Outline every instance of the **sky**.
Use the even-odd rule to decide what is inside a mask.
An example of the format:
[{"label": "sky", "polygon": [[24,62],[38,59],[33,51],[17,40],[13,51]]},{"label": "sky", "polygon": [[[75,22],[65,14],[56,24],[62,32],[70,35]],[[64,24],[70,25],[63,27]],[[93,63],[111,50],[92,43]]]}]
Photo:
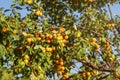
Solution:
[{"label": "sky", "polygon": [[[120,4],[114,4],[116,5],[111,5],[110,7],[112,11],[113,15],[113,16],[117,14],[118,15],[120,16]],[[12,5],[12,0],[0,0],[0,7],[3,7],[7,9],[10,8],[11,3]],[[25,14],[27,12],[24,10],[23,9],[22,14]]]}]

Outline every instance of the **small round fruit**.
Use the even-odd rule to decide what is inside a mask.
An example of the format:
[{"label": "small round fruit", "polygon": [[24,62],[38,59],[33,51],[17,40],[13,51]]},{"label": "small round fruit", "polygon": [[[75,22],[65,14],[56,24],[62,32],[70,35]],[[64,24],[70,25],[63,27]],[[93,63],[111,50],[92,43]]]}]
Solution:
[{"label": "small round fruit", "polygon": [[47,39],[49,40],[46,40],[47,43],[51,43],[51,40]]},{"label": "small round fruit", "polygon": [[78,38],[80,38],[81,34],[81,32],[79,31],[77,31],[76,36]]},{"label": "small round fruit", "polygon": [[53,37],[57,37],[57,33],[56,35],[54,32]]},{"label": "small round fruit", "polygon": [[91,75],[90,72],[86,72],[86,76],[90,76]]},{"label": "small round fruit", "polygon": [[61,71],[64,71],[65,69],[65,67],[63,65],[61,68]]},{"label": "small round fruit", "polygon": [[52,52],[52,48],[49,47],[47,48],[46,49],[47,52]]},{"label": "small round fruit", "polygon": [[13,33],[14,37],[16,35],[17,31],[18,30],[14,30]]},{"label": "small round fruit", "polygon": [[29,60],[30,59],[28,55],[27,54],[24,56],[24,60],[25,59]]},{"label": "small round fruit", "polygon": [[62,40],[63,38],[63,36],[62,35],[58,35],[57,38],[57,40]]},{"label": "small round fruit", "polygon": [[90,2],[90,3],[94,1],[92,0],[87,1]]},{"label": "small round fruit", "polygon": [[49,36],[48,32],[46,35],[46,38],[50,37]]},{"label": "small round fruit", "polygon": [[49,52],[49,48],[44,49],[48,52]]},{"label": "small round fruit", "polygon": [[64,64],[62,60],[60,63],[59,61],[59,65],[63,65]]},{"label": "small round fruit", "polygon": [[62,66],[61,65],[57,65],[57,71],[62,71]]},{"label": "small round fruit", "polygon": [[27,4],[31,5],[33,3],[32,0],[27,0]]},{"label": "small round fruit", "polygon": [[61,71],[58,71],[57,74],[58,77],[60,77],[61,73]]},{"label": "small round fruit", "polygon": [[87,56],[85,56],[85,60],[88,61],[89,60]]},{"label": "small round fruit", "polygon": [[22,61],[20,63],[21,66],[24,66],[25,63]]},{"label": "small round fruit", "polygon": [[111,61],[115,60],[111,57],[108,59]]},{"label": "small round fruit", "polygon": [[67,42],[67,40],[63,39],[62,41],[65,45]]},{"label": "small round fruit", "polygon": [[22,36],[27,36],[27,33],[23,31],[22,34]]},{"label": "small round fruit", "polygon": [[27,37],[30,37],[32,35],[29,33],[28,32]]},{"label": "small round fruit", "polygon": [[69,38],[67,34],[66,36],[65,34],[64,39],[68,39]]},{"label": "small round fruit", "polygon": [[115,27],[115,24],[113,23],[111,23],[111,27]]},{"label": "small round fruit", "polygon": [[42,73],[44,72],[41,66],[38,66],[39,72]]},{"label": "small round fruit", "polygon": [[63,62],[63,59],[61,58],[58,60],[61,62]]},{"label": "small round fruit", "polygon": [[46,50],[44,49],[41,51],[44,53],[46,53]]},{"label": "small round fruit", "polygon": [[66,80],[65,76],[64,78],[63,76],[61,80]]},{"label": "small round fruit", "polygon": [[56,48],[54,47],[51,48],[53,49],[51,50],[56,51]]},{"label": "small round fruit", "polygon": [[37,40],[40,41],[42,40],[41,37],[38,37]]},{"label": "small round fruit", "polygon": [[52,52],[52,48],[50,46],[49,51]]},{"label": "small round fruit", "polygon": [[97,45],[95,46],[97,50],[98,49],[100,48],[100,45]]},{"label": "small round fruit", "polygon": [[34,42],[33,38],[27,38],[27,41],[30,45],[33,41]]},{"label": "small round fruit", "polygon": [[69,76],[67,74],[64,74],[63,76],[66,80]]},{"label": "small round fruit", "polygon": [[43,33],[42,35],[41,33],[40,36],[43,40],[44,36]]},{"label": "small round fruit", "polygon": [[25,65],[26,64],[29,62],[26,58],[24,61]]},{"label": "small round fruit", "polygon": [[60,34],[61,33],[65,32],[65,28],[61,27],[59,29]]},{"label": "small round fruit", "polygon": [[39,10],[38,11],[37,10],[35,14],[37,15],[35,16],[42,16],[42,12]]},{"label": "small round fruit", "polygon": [[51,38],[52,40],[53,36],[51,34],[48,36],[50,40]]},{"label": "small round fruit", "polygon": [[102,42],[102,38],[99,38],[99,42]]},{"label": "small round fruit", "polygon": [[97,71],[95,70],[93,70],[92,73],[93,75],[97,75]]},{"label": "small round fruit", "polygon": [[58,66],[59,64],[59,60],[57,60],[55,61]]},{"label": "small round fruit", "polygon": [[105,46],[107,49],[110,45],[110,43],[108,42],[106,42]]},{"label": "small round fruit", "polygon": [[9,44],[6,48],[7,50],[13,47],[10,45]]},{"label": "small round fruit", "polygon": [[21,25],[22,29],[23,28],[28,24],[26,22],[22,22]]},{"label": "small round fruit", "polygon": [[63,43],[61,43],[60,46],[63,47],[66,45]]},{"label": "small round fruit", "polygon": [[18,73],[18,68],[15,68],[14,71],[16,73]]},{"label": "small round fruit", "polygon": [[9,30],[7,28],[3,28],[1,32],[7,32]]},{"label": "small round fruit", "polygon": [[92,38],[91,41],[92,42],[96,42],[96,38]]},{"label": "small round fruit", "polygon": [[85,78],[86,77],[86,73],[84,73],[86,72],[82,73],[82,77]]}]

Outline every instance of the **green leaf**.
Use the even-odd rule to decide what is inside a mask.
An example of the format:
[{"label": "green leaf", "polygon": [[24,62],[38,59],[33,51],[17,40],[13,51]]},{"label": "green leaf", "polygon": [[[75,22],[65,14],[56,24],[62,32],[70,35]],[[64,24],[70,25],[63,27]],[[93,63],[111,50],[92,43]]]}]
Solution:
[{"label": "green leaf", "polygon": [[36,78],[36,77],[33,72],[32,72],[30,76],[30,80],[35,80]]},{"label": "green leaf", "polygon": [[75,25],[72,27],[76,30],[77,30],[77,26]]},{"label": "green leaf", "polygon": [[12,4],[10,8],[13,9],[15,6],[15,4]]},{"label": "green leaf", "polygon": [[35,45],[34,49],[42,49],[44,48],[40,45]]},{"label": "green leaf", "polygon": [[4,41],[3,39],[3,45],[6,45],[7,44],[5,39]]},{"label": "green leaf", "polygon": [[4,57],[2,56],[5,55],[7,53],[6,48],[2,45],[0,45],[0,57]]},{"label": "green leaf", "polygon": [[108,76],[106,80],[116,80],[112,77],[114,76]]},{"label": "green leaf", "polygon": [[67,35],[68,35],[72,32],[69,30],[68,30],[64,33]]},{"label": "green leaf", "polygon": [[22,8],[18,6],[13,7],[20,10],[22,10]]},{"label": "green leaf", "polygon": [[10,9],[6,9],[6,10],[3,11],[6,12],[10,11]]}]

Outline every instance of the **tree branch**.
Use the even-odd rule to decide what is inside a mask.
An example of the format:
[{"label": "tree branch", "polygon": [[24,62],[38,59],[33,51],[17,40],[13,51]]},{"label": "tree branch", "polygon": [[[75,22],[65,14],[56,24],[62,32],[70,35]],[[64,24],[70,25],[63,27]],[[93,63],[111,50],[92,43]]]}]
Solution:
[{"label": "tree branch", "polygon": [[109,14],[110,12],[111,21],[113,19],[112,14],[111,7],[110,9],[110,4],[106,5],[108,6]]},{"label": "tree branch", "polygon": [[97,79],[98,80],[102,80],[108,77],[109,75],[110,74],[106,75]]},{"label": "tree branch", "polygon": [[[83,59],[78,61],[80,61],[80,62],[87,66],[92,67],[90,68],[95,69],[99,71],[111,72],[115,72],[115,70],[110,68],[106,68],[105,66],[106,64],[105,63],[101,64],[103,66],[97,66],[93,64],[92,63],[87,61]],[[101,77],[98,79],[96,80],[100,80],[104,79],[109,76],[109,74],[104,76],[102,77]],[[73,80],[73,75],[69,76],[70,77],[66,80]],[[83,72],[78,72],[78,74],[82,73]]]},{"label": "tree branch", "polygon": [[99,54],[102,58],[107,64],[109,67],[111,66],[103,57],[102,53],[99,51],[98,52]]},{"label": "tree branch", "polygon": [[103,64],[103,66],[97,66],[93,64],[92,63],[85,60],[80,60],[81,64],[82,62],[83,64],[88,66],[99,71],[111,72],[115,72],[115,70],[110,68],[106,68]]}]

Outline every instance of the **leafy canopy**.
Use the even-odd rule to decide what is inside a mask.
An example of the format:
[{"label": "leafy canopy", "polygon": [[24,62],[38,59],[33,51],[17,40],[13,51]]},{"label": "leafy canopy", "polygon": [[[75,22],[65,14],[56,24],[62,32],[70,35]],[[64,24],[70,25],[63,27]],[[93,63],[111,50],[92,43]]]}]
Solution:
[{"label": "leafy canopy", "polygon": [[[14,80],[18,79],[23,80],[41,80],[52,79],[57,80],[55,79],[68,80],[103,80],[101,79],[110,80],[120,80],[120,17],[116,15],[113,16],[110,6],[114,4],[119,4],[119,0],[13,0],[13,5],[12,3],[10,9],[5,9],[1,8],[0,11],[0,69],[0,80]],[[24,11],[27,10],[24,16],[22,11]],[[10,14],[6,16],[6,12]],[[110,16],[107,14],[110,13]]]}]

